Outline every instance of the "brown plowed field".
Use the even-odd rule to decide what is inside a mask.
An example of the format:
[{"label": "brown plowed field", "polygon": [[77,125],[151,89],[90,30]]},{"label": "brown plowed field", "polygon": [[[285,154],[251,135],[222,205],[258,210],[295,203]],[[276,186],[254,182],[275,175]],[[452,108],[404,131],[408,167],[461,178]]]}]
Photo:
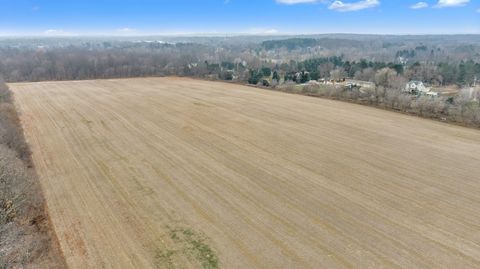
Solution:
[{"label": "brown plowed field", "polygon": [[184,239],[215,251],[223,268],[480,268],[480,131],[362,106],[229,84],[178,78],[142,78],[134,79],[25,83],[11,84],[28,140],[32,147],[35,164],[41,179],[52,221],[68,264],[72,268],[134,268],[215,266],[179,239],[171,231],[189,231],[204,239]]}]

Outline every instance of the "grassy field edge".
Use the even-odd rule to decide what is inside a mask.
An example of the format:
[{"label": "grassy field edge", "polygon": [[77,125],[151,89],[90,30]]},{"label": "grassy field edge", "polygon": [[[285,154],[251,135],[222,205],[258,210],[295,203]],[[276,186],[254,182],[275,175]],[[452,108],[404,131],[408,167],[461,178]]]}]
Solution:
[{"label": "grassy field edge", "polygon": [[8,87],[0,79],[0,268],[65,268],[66,266],[57,238],[52,226],[39,180],[32,161],[29,146],[26,142],[20,120],[14,105],[14,96]]}]

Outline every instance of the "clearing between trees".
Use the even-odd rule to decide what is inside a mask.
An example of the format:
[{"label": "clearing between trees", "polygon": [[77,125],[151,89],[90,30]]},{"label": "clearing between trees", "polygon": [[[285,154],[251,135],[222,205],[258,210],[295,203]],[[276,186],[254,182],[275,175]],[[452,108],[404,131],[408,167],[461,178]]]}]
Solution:
[{"label": "clearing between trees", "polygon": [[74,268],[179,268],[233,268],[480,268],[480,131],[352,104],[258,89],[238,85],[181,78],[140,78],[132,79],[22,83],[10,84],[43,189],[51,218],[68,266]]}]

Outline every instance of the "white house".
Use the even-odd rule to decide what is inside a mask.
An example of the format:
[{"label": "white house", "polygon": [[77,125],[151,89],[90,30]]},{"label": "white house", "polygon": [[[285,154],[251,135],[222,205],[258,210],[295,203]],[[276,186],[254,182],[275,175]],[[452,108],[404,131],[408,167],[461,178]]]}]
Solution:
[{"label": "white house", "polygon": [[421,81],[411,81],[407,83],[403,91],[410,94],[421,95],[429,96],[432,97],[436,97],[439,95],[438,92],[432,91],[430,87],[426,87]]},{"label": "white house", "polygon": [[409,93],[412,94],[425,94],[429,92],[430,92],[430,88],[428,88],[420,81],[411,81],[406,84],[404,91]]}]

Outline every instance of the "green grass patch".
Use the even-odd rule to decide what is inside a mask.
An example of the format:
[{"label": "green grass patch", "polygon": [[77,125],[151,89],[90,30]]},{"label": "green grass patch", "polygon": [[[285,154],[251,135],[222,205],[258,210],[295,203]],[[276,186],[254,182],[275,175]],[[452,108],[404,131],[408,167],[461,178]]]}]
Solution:
[{"label": "green grass patch", "polygon": [[194,232],[192,229],[177,228],[173,229],[169,229],[170,237],[175,243],[182,245],[182,251],[191,259],[198,261],[204,269],[214,269],[219,267],[219,262],[218,258],[214,252],[206,242],[207,237],[206,239],[205,235]]},{"label": "green grass patch", "polygon": [[173,244],[168,246],[168,248],[160,248],[155,251],[155,263],[157,267],[169,269],[174,268],[178,268],[181,263],[181,260],[186,258],[197,267],[207,269],[215,269],[219,268],[219,259],[211,247],[207,243],[207,237],[202,233],[197,232],[189,228],[167,226],[168,231],[167,235]]}]

